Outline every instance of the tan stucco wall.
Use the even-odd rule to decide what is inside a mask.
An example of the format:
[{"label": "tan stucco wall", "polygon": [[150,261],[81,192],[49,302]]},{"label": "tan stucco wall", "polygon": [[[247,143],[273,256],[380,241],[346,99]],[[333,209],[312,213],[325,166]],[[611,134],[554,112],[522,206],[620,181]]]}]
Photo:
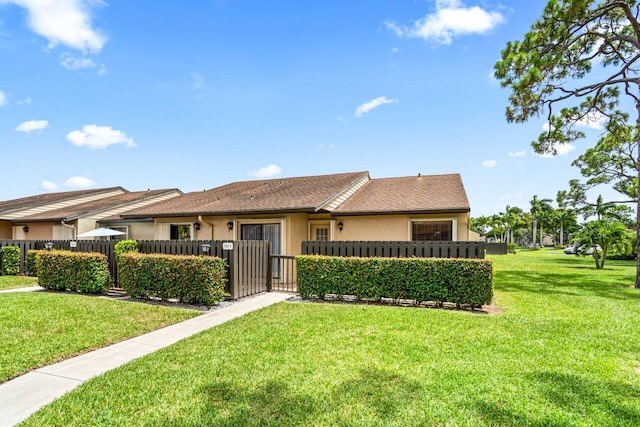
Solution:
[{"label": "tan stucco wall", "polygon": [[[266,215],[244,216],[202,217],[201,228],[197,235],[197,239],[203,240],[207,240],[211,239],[211,223],[213,226],[213,240],[240,240],[240,229],[239,225],[243,223],[280,223],[282,236],[282,253],[289,255],[301,254],[301,241],[306,240],[307,232],[307,214],[289,214],[287,215]],[[229,231],[227,225],[228,221],[233,221],[234,227],[232,231]],[[178,220],[174,218],[171,222],[175,224]]]},{"label": "tan stucco wall", "polygon": [[[460,214],[440,215],[422,215],[418,216],[410,215],[387,215],[353,216],[337,217],[334,226],[334,240],[341,241],[358,241],[362,240],[389,241],[407,241],[411,239],[411,221],[430,220],[456,220],[457,226],[457,234],[454,239],[460,241],[464,241],[468,240],[468,214],[464,213]],[[343,230],[340,232],[337,227],[338,222],[343,222]]]},{"label": "tan stucco wall", "polygon": [[154,224],[151,222],[145,222],[143,223],[134,223],[116,224],[119,226],[129,226],[129,239],[140,240],[154,240]]},{"label": "tan stucco wall", "polygon": [[[169,239],[166,235],[166,224],[175,224],[200,222],[200,230],[195,233],[195,240],[240,240],[240,223],[271,223],[276,222],[282,224],[282,253],[288,255],[296,255],[301,253],[301,242],[310,239],[309,232],[311,223],[318,221],[327,221],[331,229],[330,234],[335,241],[368,240],[379,241],[383,240],[406,241],[411,239],[411,220],[455,220],[457,224],[457,233],[456,240],[464,241],[468,240],[468,213],[444,215],[381,215],[332,217],[328,214],[314,214],[254,215],[250,216],[190,217],[160,218],[155,220],[153,238],[157,240]],[[227,225],[230,220],[235,224],[233,230],[229,231]],[[338,231],[337,224],[341,220],[343,224],[343,232]],[[137,234],[131,238],[140,239]]]},{"label": "tan stucco wall", "polygon": [[25,236],[26,240],[49,240],[53,239],[53,226],[58,224],[56,223],[28,223],[29,231]]},{"label": "tan stucco wall", "polygon": [[[97,223],[95,219],[89,218],[81,218],[77,220],[77,221],[75,233],[76,237],[79,234],[87,232],[93,230],[97,227]],[[94,240],[94,238],[93,238],[89,238],[87,239]]]}]

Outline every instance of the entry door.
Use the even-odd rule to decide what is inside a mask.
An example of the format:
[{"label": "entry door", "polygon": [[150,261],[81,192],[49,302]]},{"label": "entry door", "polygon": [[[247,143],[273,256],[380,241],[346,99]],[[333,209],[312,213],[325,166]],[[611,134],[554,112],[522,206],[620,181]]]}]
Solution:
[{"label": "entry door", "polygon": [[[271,252],[272,255],[277,255],[281,254],[281,241],[280,224],[241,224],[241,240],[265,240],[270,242]],[[273,277],[278,278],[280,274],[280,268],[278,260],[274,258],[272,266]]]},{"label": "entry door", "polygon": [[241,240],[265,240],[270,242],[271,249],[271,253],[276,255],[281,254],[281,239],[280,224],[241,224]]}]

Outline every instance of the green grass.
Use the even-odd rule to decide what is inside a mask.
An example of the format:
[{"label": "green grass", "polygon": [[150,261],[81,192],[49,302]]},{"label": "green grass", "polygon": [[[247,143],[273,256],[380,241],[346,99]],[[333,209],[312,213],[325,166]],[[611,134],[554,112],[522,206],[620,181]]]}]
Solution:
[{"label": "green grass", "polygon": [[492,258],[495,264],[495,301],[504,313],[491,316],[460,311],[374,306],[282,303],[251,314],[205,332],[91,380],[31,417],[24,425],[37,426],[70,425],[138,426],[265,425],[353,426],[496,425],[640,425],[640,333],[640,291],[629,288],[634,278],[633,262],[611,262],[604,271],[595,271],[591,260],[564,255],[558,251],[539,251]]},{"label": "green grass", "polygon": [[0,290],[21,288],[26,287],[30,287],[37,286],[37,278],[33,277],[25,276],[0,276]]},{"label": "green grass", "polygon": [[42,366],[150,331],[200,314],[199,312],[142,304],[125,302],[74,294],[63,294],[43,292],[9,293],[0,294],[0,383],[35,368]]}]

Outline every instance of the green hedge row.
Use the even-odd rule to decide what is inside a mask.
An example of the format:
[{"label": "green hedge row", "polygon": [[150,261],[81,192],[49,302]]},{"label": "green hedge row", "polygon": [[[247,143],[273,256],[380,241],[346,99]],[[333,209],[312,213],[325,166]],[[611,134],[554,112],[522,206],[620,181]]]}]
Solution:
[{"label": "green hedge row", "polygon": [[6,246],[1,248],[0,249],[2,252],[2,267],[1,265],[3,275],[16,275],[19,273],[20,265],[20,259],[21,255],[20,248],[16,246]]},{"label": "green hedge row", "polygon": [[305,255],[296,257],[297,279],[298,292],[305,298],[315,295],[321,298],[328,294],[345,295],[354,295],[360,299],[369,299],[378,300],[385,298],[414,300],[418,302],[430,301],[438,303],[448,302],[460,305],[470,305],[475,307],[490,303],[493,295],[492,283],[493,279],[492,263],[488,260],[428,258],[369,258],[314,256]]},{"label": "green hedge row", "polygon": [[163,300],[176,299],[182,303],[212,305],[222,300],[226,295],[224,290],[227,279],[226,262],[220,258],[211,257],[128,253],[122,253],[119,257],[119,284],[129,295],[139,298],[159,298]]},{"label": "green hedge row", "polygon": [[113,284],[109,271],[107,257],[99,253],[87,253],[56,250],[40,251],[35,255],[35,261],[39,285],[47,289],[76,291],[86,293],[105,293]]},{"label": "green hedge row", "polygon": [[41,250],[28,250],[26,255],[25,266],[25,274],[29,276],[37,276],[37,272],[36,259],[37,254],[41,252]]}]

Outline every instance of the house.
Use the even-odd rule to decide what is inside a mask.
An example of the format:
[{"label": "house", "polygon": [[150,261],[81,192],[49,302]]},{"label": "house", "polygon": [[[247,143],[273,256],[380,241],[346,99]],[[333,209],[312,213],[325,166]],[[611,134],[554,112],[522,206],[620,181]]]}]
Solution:
[{"label": "house", "polygon": [[204,191],[188,193],[174,198],[120,214],[122,221],[154,221],[154,239],[219,240],[267,240],[271,242],[273,254],[295,255],[301,253],[301,242],[307,240],[349,241],[358,240],[396,240],[400,241],[425,240],[464,241],[469,239],[470,207],[460,174],[427,175],[393,178],[371,179],[367,171],[338,174],[237,182]]},{"label": "house", "polygon": [[[92,230],[100,225],[100,221],[107,218],[118,217],[121,213],[182,195],[181,190],[173,189],[153,190],[130,192],[121,187],[53,193],[50,193],[2,202],[0,202],[0,239],[25,240],[66,240],[75,239],[77,234]],[[126,233],[123,237],[135,234],[153,239],[153,224],[138,221],[126,223],[120,222],[117,229]]]}]

